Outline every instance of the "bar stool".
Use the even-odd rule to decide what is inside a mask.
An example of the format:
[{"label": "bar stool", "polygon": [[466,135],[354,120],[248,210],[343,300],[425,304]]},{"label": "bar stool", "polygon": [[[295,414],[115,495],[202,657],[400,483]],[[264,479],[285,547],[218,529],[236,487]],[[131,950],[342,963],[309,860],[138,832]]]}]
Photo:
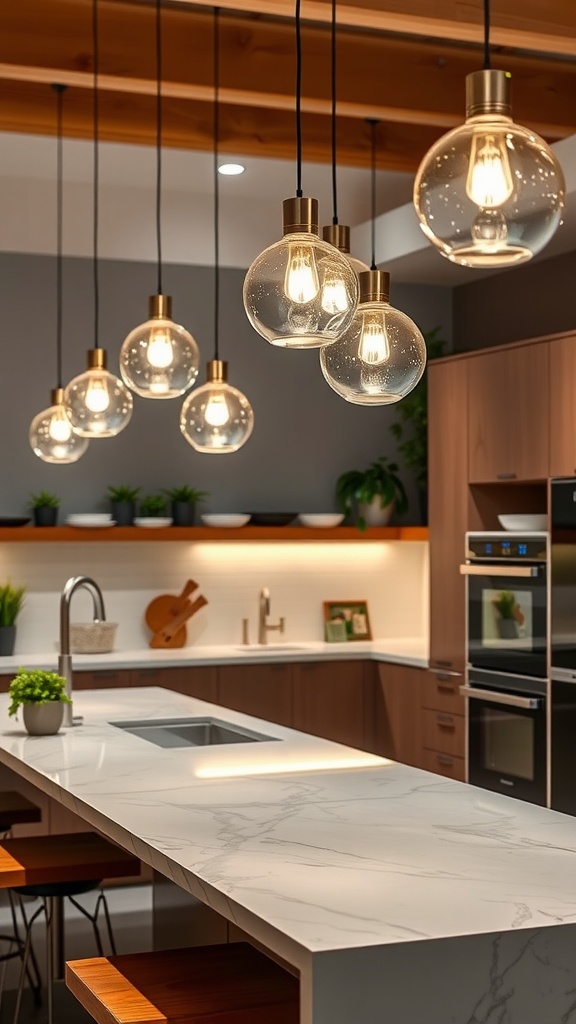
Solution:
[{"label": "bar stool", "polygon": [[[53,978],[62,938],[61,928],[63,902],[65,897],[71,898],[97,888],[104,878],[133,876],[140,869],[138,860],[96,833],[90,832],[2,840],[0,844],[0,887],[14,891],[20,896],[29,895],[41,897],[42,904],[26,922],[26,934],[13,1024],[18,1022],[25,979],[30,956],[33,924],[43,912],[46,920],[47,995],[49,1024],[53,1023]],[[103,905],[109,938],[114,951],[114,944],[108,908],[103,891],[100,892],[94,916],[80,908],[92,922],[99,952],[103,950],[97,924],[99,906]]]},{"label": "bar stool", "polygon": [[[20,792],[10,791],[0,791],[0,837],[6,838],[12,835],[12,830],[15,825],[41,822],[42,810]],[[21,936],[17,919],[15,900],[12,891],[8,890],[8,901],[12,922],[12,934],[0,934],[0,942],[8,944],[8,952],[0,954],[2,969],[0,981],[0,1006],[2,1000],[7,966],[9,961],[19,956],[23,962],[25,943]],[[41,1005],[41,983],[40,974],[34,950],[30,944],[29,958],[26,971],[36,1006]]]}]

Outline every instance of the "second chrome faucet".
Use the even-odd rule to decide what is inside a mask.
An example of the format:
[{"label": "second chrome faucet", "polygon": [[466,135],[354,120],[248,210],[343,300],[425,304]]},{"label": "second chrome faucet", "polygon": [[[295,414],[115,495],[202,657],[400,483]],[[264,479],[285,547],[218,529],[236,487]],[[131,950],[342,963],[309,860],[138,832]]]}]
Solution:
[{"label": "second chrome faucet", "polygon": [[268,633],[271,631],[278,631],[283,635],[286,622],[282,616],[277,623],[271,623],[267,620],[270,614],[270,593],[268,587],[263,587],[260,593],[259,604],[258,629],[258,643],[264,645],[268,643]]}]

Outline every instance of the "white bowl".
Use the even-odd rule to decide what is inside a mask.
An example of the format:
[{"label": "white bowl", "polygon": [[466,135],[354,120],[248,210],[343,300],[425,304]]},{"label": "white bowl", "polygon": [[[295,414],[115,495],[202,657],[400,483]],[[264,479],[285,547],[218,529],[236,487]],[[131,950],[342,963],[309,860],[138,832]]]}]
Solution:
[{"label": "white bowl", "polygon": [[172,525],[172,518],[164,517],[139,517],[134,519],[134,525],[139,527],[152,528],[160,528]]},{"label": "white bowl", "polygon": [[67,518],[65,521],[66,525],[69,525],[75,528],[106,528],[116,526],[116,521],[109,519],[103,520],[86,518],[82,520],[78,520]]},{"label": "white bowl", "polygon": [[70,514],[66,517],[68,521],[83,521],[87,520],[94,521],[108,521],[112,519],[112,515],[110,514],[86,513],[88,514]]},{"label": "white bowl", "polygon": [[329,528],[337,527],[344,520],[344,515],[339,513],[313,514],[305,514],[301,513],[298,517],[301,524],[306,527]]},{"label": "white bowl", "polygon": [[539,532],[547,530],[547,514],[506,514],[497,516],[502,527],[508,531],[516,531]]},{"label": "white bowl", "polygon": [[211,527],[232,528],[237,528],[246,525],[250,519],[250,514],[204,514],[200,516],[203,524]]}]

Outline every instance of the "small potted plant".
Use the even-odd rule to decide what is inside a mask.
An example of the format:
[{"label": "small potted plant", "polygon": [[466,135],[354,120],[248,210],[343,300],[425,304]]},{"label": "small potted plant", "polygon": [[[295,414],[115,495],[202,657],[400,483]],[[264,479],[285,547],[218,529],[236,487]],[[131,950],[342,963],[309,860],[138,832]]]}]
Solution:
[{"label": "small potted plant", "polygon": [[16,620],[24,603],[25,587],[14,587],[8,582],[0,587],[0,656],[8,656],[13,655],[16,636]]},{"label": "small potted plant", "polygon": [[107,490],[108,495],[111,505],[112,518],[118,526],[129,526],[133,524],[136,511],[136,501],[140,493],[141,488],[121,485],[119,486],[109,486]]},{"label": "small potted plant", "polygon": [[383,456],[372,462],[365,471],[353,470],[346,472],[338,478],[336,486],[336,498],[341,511],[346,515],[353,515],[358,529],[362,531],[368,526],[380,526],[387,525],[394,509],[399,515],[405,513],[408,507],[407,495],[403,484],[398,475],[398,466]]},{"label": "small potted plant", "polygon": [[502,639],[514,639],[519,637],[519,626],[524,622],[524,617],[518,604],[514,592],[510,591],[500,591],[493,602],[499,617],[497,621],[499,634]]},{"label": "small potted plant", "polygon": [[65,694],[66,680],[55,672],[42,670],[26,670],[20,667],[9,686],[10,702],[8,712],[10,716],[16,716],[19,706],[23,707],[24,726],[30,735],[50,735],[58,732],[62,723],[65,703],[71,704],[70,698]]},{"label": "small potted plant", "polygon": [[173,525],[178,526],[192,526],[194,523],[196,504],[209,494],[208,492],[197,490],[187,485],[183,485],[163,492],[171,503]]},{"label": "small potted plant", "polygon": [[166,517],[166,508],[167,504],[166,499],[162,494],[155,494],[146,496],[140,501],[139,511],[140,517],[157,519]]},{"label": "small potted plant", "polygon": [[35,526],[55,526],[57,522],[60,503],[60,499],[55,495],[46,491],[41,491],[36,494],[31,494],[29,502],[30,508],[32,509]]}]

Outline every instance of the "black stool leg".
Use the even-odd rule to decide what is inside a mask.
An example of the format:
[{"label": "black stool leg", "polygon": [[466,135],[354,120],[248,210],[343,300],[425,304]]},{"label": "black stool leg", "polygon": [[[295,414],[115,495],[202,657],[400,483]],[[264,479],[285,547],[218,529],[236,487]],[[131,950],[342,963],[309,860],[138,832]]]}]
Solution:
[{"label": "black stool leg", "polygon": [[[38,964],[33,944],[31,940],[29,952],[29,962],[26,969],[29,985],[34,997],[34,1002],[37,1007],[42,1005],[41,993],[42,987],[42,982]],[[15,897],[14,893],[8,889],[8,896],[14,932],[17,941],[17,945],[22,959],[23,951],[25,943],[20,934],[16,912]],[[26,933],[28,928],[27,918],[22,898],[18,896],[20,910]]]},{"label": "black stool leg", "polygon": [[22,958],[22,962],[13,1020],[14,1024],[18,1024],[24,984],[28,969],[32,938],[32,925],[41,913],[46,910],[43,903],[35,912],[29,920],[26,920],[26,936]]},{"label": "black stool leg", "polygon": [[98,925],[98,918],[100,906],[103,908],[108,936],[113,956],[116,955],[116,947],[113,934],[108,905],[104,892],[101,890],[98,896],[93,915],[73,897],[69,896],[68,898],[75,908],[85,916],[92,923],[97,949],[100,956],[105,956],[104,952],[100,932]]}]

